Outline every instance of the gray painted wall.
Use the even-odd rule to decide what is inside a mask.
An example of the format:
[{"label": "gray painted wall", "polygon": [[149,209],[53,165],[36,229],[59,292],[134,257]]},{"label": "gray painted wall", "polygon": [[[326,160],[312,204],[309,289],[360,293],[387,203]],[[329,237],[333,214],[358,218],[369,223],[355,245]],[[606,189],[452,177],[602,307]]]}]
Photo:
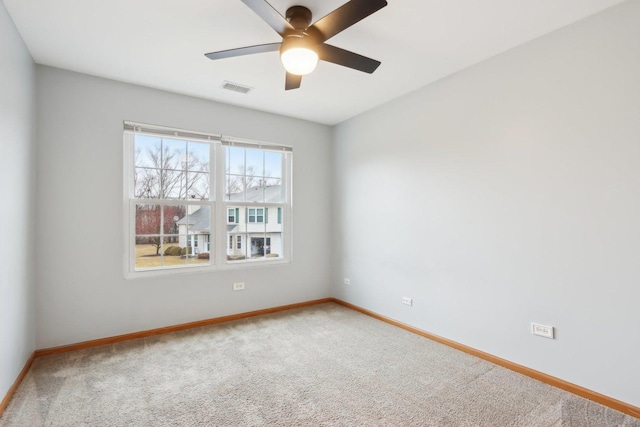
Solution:
[{"label": "gray painted wall", "polygon": [[4,3],[0,2],[0,100],[0,223],[3,228],[3,243],[0,247],[0,258],[2,265],[0,284],[0,399],[1,401],[35,348],[34,278],[32,272],[35,266],[34,225],[34,158],[35,142],[34,131],[35,65],[5,8]]},{"label": "gray painted wall", "polygon": [[[640,1],[630,1],[501,55],[346,122],[335,128],[334,156],[336,208],[334,296],[409,324],[640,407],[640,308],[640,196]],[[551,340],[529,334],[532,320],[557,327],[557,339]],[[400,303],[403,295],[414,298],[413,308]],[[342,285],[344,276],[351,279],[351,286]]]},{"label": "gray painted wall", "polygon": [[[38,267],[37,324],[37,348],[47,347],[321,298],[329,296],[331,276],[330,251],[330,196],[331,128],[322,125],[103,79],[42,66],[37,66],[38,179],[37,244],[41,254]],[[294,173],[293,194],[295,230],[293,236],[294,256],[292,264],[227,271],[126,280],[123,273],[123,149],[122,134],[123,120],[128,120],[279,143],[294,146]],[[245,281],[247,290],[232,292],[232,282]]]}]

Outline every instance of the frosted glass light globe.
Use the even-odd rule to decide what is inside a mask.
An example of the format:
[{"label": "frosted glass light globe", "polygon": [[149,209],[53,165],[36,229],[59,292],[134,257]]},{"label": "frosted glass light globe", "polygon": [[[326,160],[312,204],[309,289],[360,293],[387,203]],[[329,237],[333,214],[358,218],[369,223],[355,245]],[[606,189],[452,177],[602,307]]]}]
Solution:
[{"label": "frosted glass light globe", "polygon": [[315,68],[318,62],[318,57],[317,53],[310,49],[304,48],[291,48],[281,53],[281,62],[288,73],[296,75],[306,75],[311,73]]}]

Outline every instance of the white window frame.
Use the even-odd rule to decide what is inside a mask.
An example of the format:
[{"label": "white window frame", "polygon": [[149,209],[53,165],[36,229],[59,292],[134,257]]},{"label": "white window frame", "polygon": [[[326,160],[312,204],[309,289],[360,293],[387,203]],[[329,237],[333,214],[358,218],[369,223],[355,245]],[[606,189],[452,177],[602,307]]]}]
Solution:
[{"label": "white window frame", "polygon": [[[124,272],[126,278],[136,278],[188,273],[257,267],[290,263],[292,259],[292,214],[293,210],[292,197],[292,147],[218,135],[196,132],[175,128],[130,122],[125,121],[123,138],[124,148],[124,181],[123,215],[124,219]],[[267,221],[266,215],[268,206],[281,207],[283,211],[282,236],[282,252],[279,258],[248,259],[240,261],[227,261],[228,234],[226,229],[228,222],[228,210],[231,205],[242,208],[255,207],[249,202],[224,202],[225,187],[225,146],[236,146],[253,149],[283,152],[282,172],[283,198],[281,203],[261,204],[265,225]],[[209,200],[143,199],[134,198],[133,178],[134,168],[134,138],[137,132],[149,135],[196,142],[207,142],[211,144],[209,169],[210,189]],[[213,252],[208,265],[196,264],[135,270],[135,207],[140,204],[169,205],[209,205],[211,214],[211,227],[208,245]],[[233,246],[237,246],[236,239]]]}]

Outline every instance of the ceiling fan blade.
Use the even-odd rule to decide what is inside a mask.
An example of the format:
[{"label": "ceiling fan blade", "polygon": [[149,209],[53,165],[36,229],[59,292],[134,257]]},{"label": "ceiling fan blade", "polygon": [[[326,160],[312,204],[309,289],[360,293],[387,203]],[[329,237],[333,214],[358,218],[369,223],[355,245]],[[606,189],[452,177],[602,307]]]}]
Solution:
[{"label": "ceiling fan blade", "polygon": [[381,62],[337,47],[326,44],[322,44],[316,47],[319,59],[371,74],[377,69]]},{"label": "ceiling fan blade", "polygon": [[388,4],[386,0],[352,0],[320,19],[312,25],[322,33],[324,42],[349,27],[384,7]]},{"label": "ceiling fan blade", "polygon": [[246,5],[280,35],[284,36],[285,31],[294,29],[292,25],[278,12],[265,0],[241,0]]},{"label": "ceiling fan blade", "polygon": [[271,43],[269,44],[264,44],[232,49],[222,51],[207,53],[206,52],[205,56],[213,60],[247,55],[266,52],[277,51],[280,49],[281,43]]},{"label": "ceiling fan blade", "polygon": [[286,75],[285,90],[288,90],[300,88],[302,76],[300,75],[295,75],[287,72]]}]

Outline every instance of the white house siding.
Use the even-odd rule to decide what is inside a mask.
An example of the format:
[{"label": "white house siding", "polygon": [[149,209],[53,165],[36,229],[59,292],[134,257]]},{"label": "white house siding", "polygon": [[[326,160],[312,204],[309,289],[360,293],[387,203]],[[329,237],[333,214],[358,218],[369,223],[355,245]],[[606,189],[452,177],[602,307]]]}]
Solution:
[{"label": "white house siding", "polygon": [[[234,236],[233,248],[230,248],[227,242],[227,254],[231,256],[250,256],[256,254],[251,252],[251,238],[264,238],[266,246],[266,239],[270,238],[270,253],[275,254],[282,255],[282,224],[278,223],[277,207],[271,206],[272,207],[258,206],[253,207],[233,206],[229,206],[230,209],[234,208],[238,208],[237,227],[229,234]],[[249,208],[265,208],[265,223],[247,223],[247,213]],[[237,236],[242,236],[242,245],[241,249],[237,249]]]},{"label": "white house siding", "polygon": [[[258,255],[256,246],[251,244],[253,239],[264,239],[262,244],[267,245],[267,239],[270,239],[268,253],[282,255],[282,224],[278,222],[278,206],[273,206],[269,207],[261,206],[244,207],[242,206],[229,206],[230,209],[238,209],[238,215],[236,227],[228,232],[226,238],[227,255],[232,256],[254,256]],[[210,235],[210,230],[188,230],[186,223],[179,224],[179,233],[178,246],[183,247],[192,246],[190,235],[197,235],[197,245],[193,253],[194,254],[209,252],[207,245],[207,239]],[[266,222],[258,223],[248,223],[248,209],[258,209],[260,208],[265,209],[264,218]],[[242,241],[241,248],[237,248],[237,239],[239,235]],[[229,246],[229,236],[233,236],[233,244],[231,248]],[[194,215],[198,210],[194,210],[189,213]]]},{"label": "white house siding", "polygon": [[277,254],[282,257],[282,235],[273,233],[271,236],[271,254]]}]

